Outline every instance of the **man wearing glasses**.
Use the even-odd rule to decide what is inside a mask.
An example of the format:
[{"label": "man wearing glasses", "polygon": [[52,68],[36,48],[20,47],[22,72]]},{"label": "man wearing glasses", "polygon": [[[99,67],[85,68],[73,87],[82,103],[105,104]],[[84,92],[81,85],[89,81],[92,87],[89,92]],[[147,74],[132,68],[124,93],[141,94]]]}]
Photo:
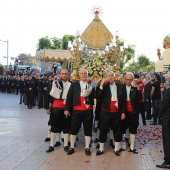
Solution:
[{"label": "man wearing glasses", "polygon": [[120,143],[122,140],[121,121],[121,120],[125,119],[126,104],[126,100],[125,95],[126,97],[126,91],[125,86],[126,85],[115,82],[115,75],[112,71],[108,71],[106,75],[106,78],[105,78],[101,81],[100,88],[98,91],[97,96],[101,99],[102,99],[100,123],[100,130],[99,141],[100,147],[96,154],[98,156],[104,153],[104,143],[106,142],[107,136],[108,128],[111,127],[113,128],[113,132],[115,143],[115,148],[114,153],[116,156],[120,156]]},{"label": "man wearing glasses", "polygon": [[139,85],[135,84],[136,87],[135,87],[131,85],[134,78],[134,76],[131,72],[127,72],[125,76],[126,92],[126,110],[125,127],[126,129],[129,128],[130,136],[130,152],[135,153],[133,154],[138,154],[137,150],[134,147],[135,137],[137,133],[137,128],[139,124],[139,109],[138,111],[139,101],[140,101],[142,97],[141,92]]}]

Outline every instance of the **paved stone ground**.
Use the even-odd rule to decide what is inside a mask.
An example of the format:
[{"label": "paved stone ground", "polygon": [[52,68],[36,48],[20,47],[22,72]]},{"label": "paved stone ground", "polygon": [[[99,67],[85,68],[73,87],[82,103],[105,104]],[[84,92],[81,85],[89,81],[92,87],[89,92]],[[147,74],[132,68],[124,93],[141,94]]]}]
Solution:
[{"label": "paved stone ground", "polygon": [[48,115],[46,114],[44,109],[37,109],[37,106],[33,109],[28,109],[24,104],[20,105],[19,102],[19,95],[10,94],[6,94],[0,93],[0,170],[12,170],[10,169],[19,170],[70,170],[110,170],[108,169],[117,170],[156,170],[155,164],[163,163],[163,156],[161,136],[161,126],[144,126],[140,125],[138,131],[138,135],[136,141],[136,147],[139,152],[138,156],[127,151],[123,151],[120,157],[116,157],[113,153],[113,150],[109,146],[107,141],[105,149],[105,154],[98,157],[95,155],[96,153],[95,145],[94,142],[91,148],[92,154],[90,157],[85,156],[84,151],[84,139],[82,131],[78,134],[80,140],[79,140],[75,149],[75,154],[71,155],[67,155],[63,150],[63,145],[55,149],[55,151],[51,153],[46,153],[45,150],[49,147],[49,143],[43,142],[47,135],[47,129]]}]

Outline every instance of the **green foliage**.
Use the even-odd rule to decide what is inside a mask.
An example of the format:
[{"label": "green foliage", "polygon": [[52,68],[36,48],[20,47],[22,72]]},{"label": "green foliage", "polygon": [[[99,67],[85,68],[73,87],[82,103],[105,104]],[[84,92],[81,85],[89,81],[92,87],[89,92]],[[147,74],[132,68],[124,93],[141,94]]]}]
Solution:
[{"label": "green foliage", "polygon": [[72,41],[76,38],[72,35],[65,34],[62,38],[61,42],[62,40],[62,48],[63,50],[67,50],[68,48],[68,43],[69,41],[74,42]]},{"label": "green foliage", "polygon": [[0,65],[0,75],[6,74],[5,73],[5,66],[1,64]]},{"label": "green foliage", "polygon": [[128,45],[128,48],[127,46],[126,50],[124,54],[120,59],[120,69],[122,70],[125,66],[126,62],[127,63],[134,57],[135,49],[133,45]]},{"label": "green foliage", "polygon": [[124,71],[137,72],[149,72],[154,71],[155,67],[155,63],[153,61],[149,61],[149,57],[148,59],[144,54],[140,54],[142,55],[138,56],[138,61],[136,62],[131,63],[129,66],[124,69]]},{"label": "green foliage", "polygon": [[55,38],[57,37],[50,38],[47,36],[39,39],[38,41],[37,48],[38,50],[43,49],[60,49],[67,50],[68,48],[68,42],[71,41],[72,43],[75,38],[73,35],[66,35],[68,34],[64,35],[61,39],[59,38]]},{"label": "green foliage", "polygon": [[149,58],[147,58],[144,54],[140,54],[142,55],[138,56],[138,59],[139,65],[146,67],[145,66],[149,65]]},{"label": "green foliage", "polygon": [[43,49],[49,49],[50,48],[52,44],[51,45],[51,41],[48,37],[47,35],[46,37],[40,38],[37,45],[38,50]]},{"label": "green foliage", "polygon": [[121,48],[119,47],[124,46],[124,40],[122,39],[118,39],[118,47]]},{"label": "green foliage", "polygon": [[51,37],[52,43],[52,44],[50,48],[53,49],[61,49],[61,43],[62,45],[61,39],[54,37],[52,39]]},{"label": "green foliage", "polygon": [[[117,41],[118,51],[117,51],[119,54],[119,50],[122,50],[121,48],[123,47],[124,51],[125,50],[124,53],[123,54],[119,59],[120,70],[121,70],[125,67],[126,63],[134,57],[135,50],[134,45],[127,45],[129,46],[125,49],[124,47],[124,40],[122,39],[118,39]],[[109,60],[110,65],[114,66],[113,65],[116,63],[116,55],[115,57],[114,55],[110,57]]]}]

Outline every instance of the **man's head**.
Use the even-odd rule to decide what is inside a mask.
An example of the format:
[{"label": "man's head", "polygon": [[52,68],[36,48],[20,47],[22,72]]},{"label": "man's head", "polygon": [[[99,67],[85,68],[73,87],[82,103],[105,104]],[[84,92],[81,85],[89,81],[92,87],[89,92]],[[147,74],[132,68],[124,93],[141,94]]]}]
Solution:
[{"label": "man's head", "polygon": [[30,73],[28,76],[29,81],[30,80],[32,79],[32,75]]},{"label": "man's head", "polygon": [[47,78],[47,74],[44,74],[43,76],[46,80]]},{"label": "man's head", "polygon": [[161,82],[161,78],[159,74],[155,74],[155,81],[157,81]]},{"label": "man's head", "polygon": [[131,72],[127,72],[125,75],[125,80],[126,86],[131,86],[131,84],[134,78],[134,76]]},{"label": "man's head", "polygon": [[60,73],[60,76],[63,81],[67,81],[69,76],[68,70],[66,69],[62,69]]},{"label": "man's head", "polygon": [[85,69],[81,69],[79,73],[80,79],[80,81],[86,81],[86,80],[88,76],[88,71]]},{"label": "man's head", "polygon": [[148,73],[145,77],[146,82],[147,81],[150,81],[151,77]]},{"label": "man's head", "polygon": [[35,74],[35,77],[39,78],[37,77],[39,77],[39,73],[37,71]]},{"label": "man's head", "polygon": [[144,81],[144,76],[141,76],[140,79],[143,83]]},{"label": "man's head", "polygon": [[106,75],[106,77],[111,85],[112,84],[113,84],[115,80],[115,73],[111,71],[108,71]]}]

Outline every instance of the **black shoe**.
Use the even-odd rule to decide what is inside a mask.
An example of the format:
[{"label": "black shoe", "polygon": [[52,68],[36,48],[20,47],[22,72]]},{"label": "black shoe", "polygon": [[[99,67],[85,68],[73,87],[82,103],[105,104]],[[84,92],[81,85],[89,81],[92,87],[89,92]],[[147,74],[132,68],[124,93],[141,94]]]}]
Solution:
[{"label": "black shoe", "polygon": [[50,146],[49,146],[48,150],[45,151],[48,153],[54,151],[54,147]]},{"label": "black shoe", "polygon": [[157,125],[157,122],[154,122],[149,125]]},{"label": "black shoe", "polygon": [[18,104],[23,104],[21,102]]},{"label": "black shoe", "polygon": [[170,164],[166,164],[164,161],[164,163],[160,165],[156,165],[156,167],[161,168],[165,168],[170,169]]},{"label": "black shoe", "polygon": [[38,107],[38,109],[41,109],[41,107]]},{"label": "black shoe", "polygon": [[104,152],[99,150],[96,152],[96,156],[100,156],[100,155],[104,154]]},{"label": "black shoe", "polygon": [[129,152],[131,152],[135,154],[138,154],[138,151],[135,149],[131,150],[130,148]]},{"label": "black shoe", "polygon": [[44,141],[47,142],[51,141],[49,140],[51,139],[47,137]]},{"label": "black shoe", "polygon": [[118,151],[113,151],[116,156],[120,156],[120,152]]},{"label": "black shoe", "polygon": [[64,149],[65,152],[67,153],[69,149],[69,147],[67,146],[65,146]]},{"label": "black shoe", "polygon": [[61,143],[57,141],[55,145],[53,146],[56,147],[57,147],[61,145]]},{"label": "black shoe", "polygon": [[91,152],[89,148],[86,148],[85,150],[85,154],[86,156],[90,156],[91,154]]},{"label": "black shoe", "polygon": [[73,148],[69,148],[68,153],[67,151],[67,155],[72,155],[74,153],[74,149]]},{"label": "black shoe", "polygon": [[123,151],[124,150],[126,149],[121,149],[123,148],[119,149],[119,153]]},{"label": "black shoe", "polygon": [[98,143],[99,141],[99,139],[97,137],[94,141],[94,143]]},{"label": "black shoe", "polygon": [[99,143],[96,145],[96,149],[99,149],[100,148],[100,144]]}]

